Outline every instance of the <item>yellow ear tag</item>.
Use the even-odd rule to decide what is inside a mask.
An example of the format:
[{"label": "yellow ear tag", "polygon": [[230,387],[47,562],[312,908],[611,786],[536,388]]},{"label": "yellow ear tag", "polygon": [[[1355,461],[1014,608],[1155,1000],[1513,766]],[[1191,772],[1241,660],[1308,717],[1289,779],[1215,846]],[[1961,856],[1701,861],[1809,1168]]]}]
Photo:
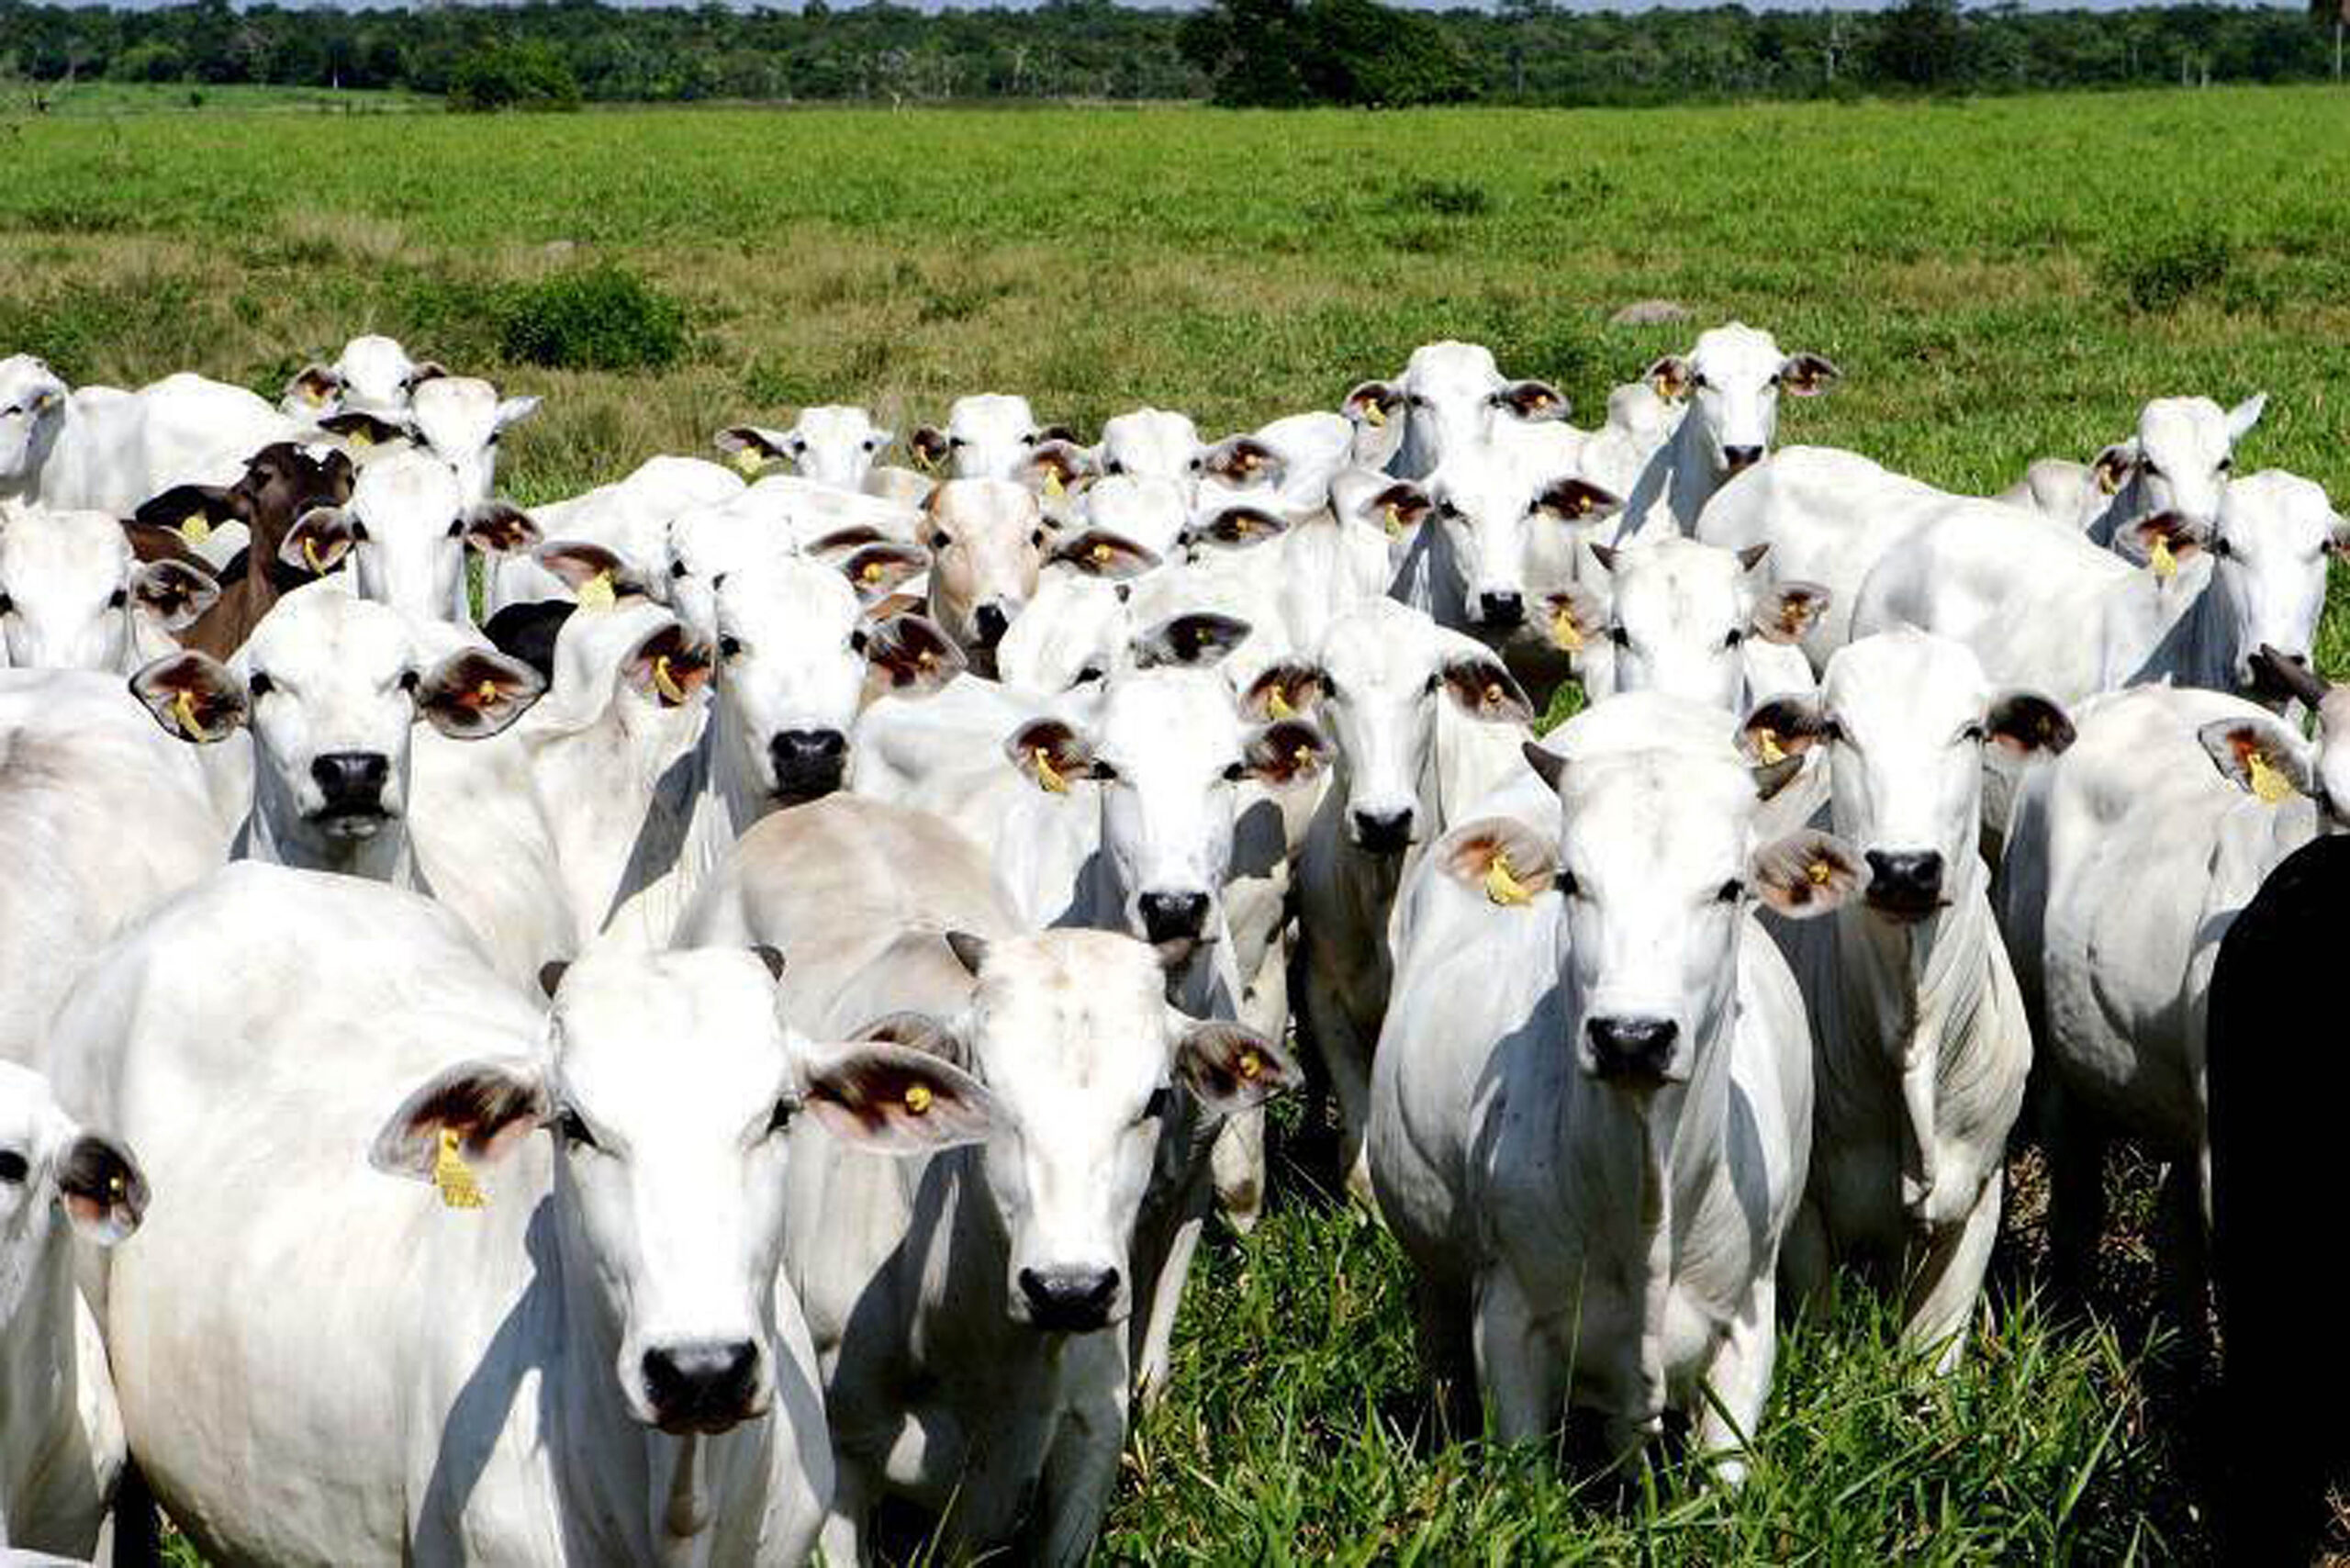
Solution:
[{"label": "yellow ear tag", "polygon": [[733,451],[731,461],[733,466],[746,477],[755,474],[765,464],[765,455],[755,444],[746,444]]},{"label": "yellow ear tag", "polygon": [[912,1115],[920,1116],[924,1115],[933,1103],[934,1096],[932,1090],[926,1085],[917,1082],[908,1086],[903,1095],[902,1103],[907,1113]]},{"label": "yellow ear tag", "polygon": [[1505,695],[1504,689],[1497,683],[1489,683],[1485,688],[1483,693],[1483,701],[1488,706],[1497,706],[1504,700]]},{"label": "yellow ear tag", "polygon": [[1561,608],[1554,611],[1551,621],[1551,633],[1555,644],[1563,650],[1572,653],[1583,651],[1585,639],[1569,609]]},{"label": "yellow ear tag", "polygon": [[305,383],[300,389],[300,396],[307,404],[312,407],[323,407],[328,400],[327,393],[315,385]]},{"label": "yellow ear tag", "polygon": [[1490,902],[1495,905],[1512,907],[1530,903],[1533,893],[1516,878],[1505,854],[1496,853],[1488,864],[1483,879],[1484,890]]},{"label": "yellow ear tag", "polygon": [[1044,493],[1049,498],[1058,499],[1065,495],[1065,487],[1058,466],[1047,466],[1045,472],[1043,485]]},{"label": "yellow ear tag", "polygon": [[1815,887],[1823,887],[1830,880],[1834,869],[1830,863],[1824,859],[1818,859],[1810,863],[1806,869],[1809,880]]},{"label": "yellow ear tag", "polygon": [[1776,731],[1762,727],[1753,733],[1759,756],[1765,765],[1775,765],[1785,760],[1788,755],[1779,744]]},{"label": "yellow ear tag", "polygon": [[178,531],[185,541],[192,546],[200,546],[207,541],[212,532],[210,521],[202,511],[190,514],[182,523]]},{"label": "yellow ear tag", "polygon": [[1047,791],[1056,794],[1067,794],[1069,788],[1068,779],[1057,770],[1052,763],[1050,747],[1035,746],[1032,751],[1038,784]]},{"label": "yellow ear tag", "polygon": [[1388,418],[1380,401],[1374,398],[1367,401],[1361,406],[1362,416],[1365,421],[1374,428],[1383,428],[1387,422]]},{"label": "yellow ear tag", "polygon": [[172,705],[172,711],[176,723],[185,734],[198,742],[209,742],[213,737],[201,722],[197,715],[192,692],[183,689],[177,694]]},{"label": "yellow ear tag", "polygon": [[440,1147],[431,1176],[444,1206],[453,1209],[483,1209],[487,1204],[471,1170],[459,1152],[460,1137],[454,1129],[443,1126],[440,1131]]},{"label": "yellow ear tag", "polygon": [[318,553],[314,535],[305,534],[302,543],[303,555],[310,570],[317,575],[323,575],[327,568]]},{"label": "yellow ear tag", "polygon": [[1281,688],[1277,686],[1269,690],[1267,700],[1267,711],[1270,717],[1275,720],[1285,720],[1294,717],[1294,710],[1286,700]]},{"label": "yellow ear tag", "polygon": [[1097,542],[1091,549],[1091,557],[1096,565],[1106,566],[1112,563],[1115,554],[1113,548],[1106,543]]},{"label": "yellow ear tag", "polygon": [[1292,756],[1292,762],[1299,770],[1310,769],[1314,766],[1315,753],[1311,746],[1302,745],[1294,749]]},{"label": "yellow ear tag", "polygon": [[667,655],[656,655],[653,670],[653,682],[659,696],[672,706],[682,705],[688,699],[688,691],[670,675],[670,659]]},{"label": "yellow ear tag", "polygon": [[2177,562],[2170,548],[2166,535],[2156,535],[2149,553],[2149,566],[2159,581],[2167,582],[2176,577],[2178,571]]},{"label": "yellow ear tag", "polygon": [[1252,1049],[1242,1052],[1236,1063],[1236,1070],[1239,1077],[1247,1081],[1254,1081],[1261,1075],[1264,1067],[1259,1053]]},{"label": "yellow ear tag", "polygon": [[1390,538],[1401,538],[1404,532],[1404,526],[1402,521],[1399,508],[1391,502],[1384,509],[1385,530]]},{"label": "yellow ear tag", "polygon": [[884,575],[885,567],[881,561],[874,560],[867,563],[860,572],[861,580],[868,584],[878,583]]},{"label": "yellow ear tag", "polygon": [[486,678],[480,682],[476,689],[476,705],[487,706],[496,701],[500,694],[495,680]]},{"label": "yellow ear tag", "polygon": [[119,1199],[127,1190],[127,1181],[121,1173],[116,1172],[109,1176],[108,1188],[110,1195]]},{"label": "yellow ear tag", "polygon": [[593,610],[610,610],[616,604],[617,595],[611,573],[608,570],[597,573],[580,585],[576,590],[576,600],[582,608]]},{"label": "yellow ear tag", "polygon": [[2246,763],[2252,792],[2262,803],[2272,806],[2285,801],[2295,790],[2285,772],[2270,763],[2266,754],[2257,750],[2248,753]]}]

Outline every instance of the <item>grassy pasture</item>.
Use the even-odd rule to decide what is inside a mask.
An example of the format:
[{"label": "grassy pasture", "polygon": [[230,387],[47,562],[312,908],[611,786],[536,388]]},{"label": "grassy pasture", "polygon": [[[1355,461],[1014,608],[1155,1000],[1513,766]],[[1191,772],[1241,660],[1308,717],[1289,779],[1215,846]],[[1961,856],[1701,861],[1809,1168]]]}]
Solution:
[{"label": "grassy pasture", "polygon": [[[700,451],[713,427],[818,400],[865,401],[908,430],[964,390],[1023,389],[1045,417],[1084,426],[1144,401],[1188,409],[1213,431],[1322,405],[1440,335],[1487,341],[1511,371],[1557,379],[1583,409],[1706,323],[1739,316],[1841,364],[1843,386],[1785,414],[1784,438],[1850,446],[1953,489],[1996,488],[2040,454],[2086,455],[2125,431],[2148,396],[2272,394],[2244,465],[2290,467],[2350,502],[2349,95],[2311,87],[1889,105],[1620,111],[1247,115],[1174,109],[984,113],[637,111],[529,118],[201,112],[21,119],[0,209],[0,352],[40,352],[71,379],[126,383],[191,366],[273,391],[297,364],[370,328],[548,402],[505,446],[507,487],[529,502],[616,476],[656,450]],[[1253,1239],[1213,1248],[1192,1295],[1173,1397],[1139,1432],[1103,1544],[1116,1560],[1203,1562],[1958,1562],[2200,1558],[2216,1551],[2190,1506],[2200,1389],[2147,1329],[2147,1244],[2116,1243],[2106,1328],[2051,1326],[2029,1299],[2040,1226],[2025,1180],[1998,1268],[2004,1306],[1960,1375],[1937,1384],[1900,1361],[1881,1315],[1857,1298],[1789,1337],[1753,1483],[1725,1498],[1667,1466],[1624,1495],[1576,1490],[1545,1454],[1496,1453],[1434,1433],[1415,1387],[1403,1266],[1394,1246],[1288,1172],[1277,1208]],[[515,286],[603,261],[628,266],[685,303],[692,347],[663,373],[557,372],[500,361],[498,317]],[[1690,307],[1691,326],[1611,329],[1618,306],[1659,296]],[[2333,675],[2350,678],[2350,616],[2333,615],[2320,652]]]}]

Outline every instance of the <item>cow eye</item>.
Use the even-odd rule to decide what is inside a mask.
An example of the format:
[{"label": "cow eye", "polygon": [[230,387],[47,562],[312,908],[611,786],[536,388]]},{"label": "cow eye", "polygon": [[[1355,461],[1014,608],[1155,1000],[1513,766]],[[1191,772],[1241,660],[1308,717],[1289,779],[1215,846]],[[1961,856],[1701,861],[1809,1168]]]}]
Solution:
[{"label": "cow eye", "polygon": [[559,1112],[554,1124],[558,1135],[567,1145],[593,1149],[600,1147],[581,1117],[572,1109],[566,1107]]},{"label": "cow eye", "polygon": [[29,1163],[25,1154],[13,1150],[0,1150],[0,1184],[19,1185],[24,1182],[29,1171]]},{"label": "cow eye", "polygon": [[1608,629],[1608,637],[1613,644],[1619,647],[1629,647],[1630,641],[1628,631],[1619,624]]},{"label": "cow eye", "polygon": [[1735,904],[1743,894],[1743,884],[1737,879],[1733,878],[1723,884],[1717,893],[1717,902],[1727,904]]},{"label": "cow eye", "polygon": [[1696,373],[1692,377],[1691,384],[1694,388],[1700,390],[1711,389],[1713,386],[1708,377],[1702,373]]},{"label": "cow eye", "polygon": [[5,592],[0,592],[0,614],[11,613],[15,608],[12,597]]},{"label": "cow eye", "polygon": [[2220,459],[2217,465],[2217,471],[2223,474],[2231,472],[2233,466],[2232,454]]},{"label": "cow eye", "polygon": [[2141,458],[2139,465],[2140,473],[2148,478],[2158,478],[2162,476],[2161,469],[2151,458]]},{"label": "cow eye", "polygon": [[1563,898],[1575,899],[1581,896],[1580,883],[1573,874],[1561,868],[1554,877],[1554,885]]},{"label": "cow eye", "polygon": [[109,596],[107,602],[108,608],[120,609],[128,603],[128,593],[126,588],[117,588]]},{"label": "cow eye", "polygon": [[718,641],[718,649],[722,656],[731,659],[741,654],[742,646],[739,639],[730,634],[721,636]]},{"label": "cow eye", "polygon": [[968,445],[968,439],[958,435],[949,437],[948,444],[951,449],[961,449]]},{"label": "cow eye", "polygon": [[1107,462],[1104,466],[1104,475],[1114,476],[1123,475],[1125,471],[1125,465],[1121,460],[1113,459]]},{"label": "cow eye", "polygon": [[690,576],[690,570],[687,564],[681,560],[673,560],[669,566],[669,576],[674,580],[685,579]]},{"label": "cow eye", "polygon": [[779,1098],[775,1103],[765,1130],[766,1136],[772,1136],[784,1130],[797,1113],[798,1107],[795,1102],[789,1098]]},{"label": "cow eye", "polygon": [[266,672],[255,671],[248,678],[248,691],[251,698],[256,699],[268,694],[274,689],[274,680]]},{"label": "cow eye", "polygon": [[1080,685],[1102,680],[1104,677],[1104,673],[1099,666],[1088,665],[1079,670],[1071,685]]},{"label": "cow eye", "polygon": [[1163,1118],[1170,1108],[1173,1101],[1172,1087],[1162,1085],[1155,1089],[1147,1100],[1137,1120],[1137,1125]]},{"label": "cow eye", "polygon": [[1090,766],[1089,776],[1095,780],[1101,782],[1113,782],[1119,778],[1118,770],[1111,764],[1102,760],[1097,759]]},{"label": "cow eye", "polygon": [[447,537],[455,538],[462,536],[464,529],[464,521],[462,517],[452,521],[446,532]]},{"label": "cow eye", "polygon": [[22,404],[11,405],[4,410],[0,410],[0,417],[13,418],[20,416],[23,411]]},{"label": "cow eye", "polygon": [[1982,722],[1975,722],[1967,725],[1962,732],[1961,740],[1972,743],[1982,743],[1986,737],[1986,728]]},{"label": "cow eye", "polygon": [[1408,407],[1415,408],[1425,408],[1428,401],[1423,395],[1412,394],[1406,397],[1405,401]]},{"label": "cow eye", "polygon": [[1725,646],[1733,649],[1739,647],[1746,638],[1743,629],[1732,628],[1728,633],[1725,640]]},{"label": "cow eye", "polygon": [[1238,783],[1247,776],[1248,770],[1243,763],[1237,761],[1227,766],[1223,771],[1222,777],[1227,783]]},{"label": "cow eye", "polygon": [[934,552],[945,551],[951,543],[949,536],[944,530],[934,532],[928,542],[928,548]]},{"label": "cow eye", "polygon": [[2216,557],[2226,557],[2232,555],[2233,552],[2231,543],[2226,538],[2219,538],[2211,541],[2208,547],[2210,553]]},{"label": "cow eye", "polygon": [[1031,546],[1040,547],[1046,543],[1046,532],[1041,528],[1031,532]]},{"label": "cow eye", "polygon": [[1187,466],[1190,472],[1201,472],[1204,467],[1204,460],[1197,455],[1189,460]]}]

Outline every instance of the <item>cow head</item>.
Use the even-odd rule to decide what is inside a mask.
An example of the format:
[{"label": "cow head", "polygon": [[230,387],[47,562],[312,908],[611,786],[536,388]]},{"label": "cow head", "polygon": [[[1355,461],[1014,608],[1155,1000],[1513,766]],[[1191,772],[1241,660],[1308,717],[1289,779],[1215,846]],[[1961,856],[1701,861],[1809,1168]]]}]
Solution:
[{"label": "cow head", "polygon": [[0,491],[19,490],[28,494],[63,421],[69,388],[42,361],[28,355],[17,354],[0,360]]},{"label": "cow head", "polygon": [[2266,394],[2257,394],[2227,410],[2205,397],[2153,399],[2142,410],[2133,439],[2104,449],[2091,464],[2099,488],[2115,498],[2110,510],[2119,523],[2126,524],[2155,513],[2170,513],[2208,527],[2217,520],[2233,466],[2233,448],[2256,424],[2265,408]]},{"label": "cow head", "polygon": [[1552,640],[1571,652],[1585,652],[1585,682],[1595,697],[1652,689],[1726,709],[1735,709],[1745,693],[1745,642],[1751,637],[1781,644],[1796,643],[1829,603],[1829,591],[1819,585],[1797,582],[1770,584],[1763,566],[1767,546],[1756,545],[1737,553],[1676,536],[1620,549],[1593,544],[1610,602],[1602,646],[1576,605],[1552,604]]},{"label": "cow head", "polygon": [[201,566],[181,559],[139,563],[119,522],[103,512],[56,511],[32,507],[13,510],[0,524],[0,647],[9,666],[32,668],[130,671],[141,661],[140,625],[174,633],[193,624],[220,596],[218,582]]},{"label": "cow head", "polygon": [[[1448,341],[1423,345],[1413,352],[1401,375],[1389,382],[1365,382],[1349,392],[1343,410],[1359,427],[1356,458],[1379,467],[1386,464],[1382,447],[1393,455],[1396,471],[1413,478],[1428,475],[1453,455],[1488,443],[1499,420],[1537,421],[1563,419],[1569,411],[1567,399],[1554,386],[1541,381],[1510,381],[1501,375],[1491,351],[1481,345]],[[1388,434],[1400,426],[1400,438]]]},{"label": "cow head", "polygon": [[535,397],[501,398],[492,384],[479,378],[439,375],[413,388],[406,422],[418,446],[446,465],[456,480],[460,495],[466,503],[487,502],[493,492],[498,444],[505,431],[537,411],[541,400]]},{"label": "cow head", "polygon": [[1684,429],[1692,428],[1716,478],[1727,477],[1759,461],[1774,444],[1781,393],[1806,398],[1824,392],[1841,375],[1832,362],[1815,353],[1784,353],[1771,334],[1734,322],[1702,333],[1689,354],[1662,357],[1650,366],[1646,377],[1662,396],[1692,399]]},{"label": "cow head", "polygon": [[2278,471],[2265,471],[2226,484],[2206,546],[2215,562],[2210,593],[2220,597],[2228,671],[2238,692],[2280,703],[2286,693],[2261,678],[2255,654],[2265,645],[2307,666],[2326,598],[2328,563],[2350,552],[2350,523],[2335,512],[2323,489],[2311,481]]},{"label": "cow head", "polygon": [[929,607],[932,617],[967,651],[992,650],[1033,596],[1052,537],[1034,494],[1019,484],[991,479],[956,479],[940,485],[925,506],[923,542],[930,553]]},{"label": "cow head", "polygon": [[791,465],[796,473],[814,482],[853,491],[860,489],[878,459],[895,439],[893,433],[876,425],[865,409],[840,404],[804,408],[793,428],[779,431],[746,425],[722,430],[714,440],[719,449],[733,455],[740,465],[755,470],[761,461],[779,459]]},{"label": "cow head", "polygon": [[[63,1313],[73,1288],[68,1238],[76,1235],[98,1246],[110,1246],[136,1231],[149,1199],[148,1182],[129,1150],[116,1140],[84,1128],[56,1103],[47,1080],[17,1065],[0,1061],[0,1347],[10,1343],[9,1326],[46,1304],[59,1310],[41,1327],[70,1334],[73,1330]],[[33,1347],[34,1354],[55,1355],[55,1347]],[[54,1294],[50,1304],[35,1299],[43,1290]]]},{"label": "cow head", "polygon": [[1026,399],[1014,395],[979,394],[957,399],[945,428],[925,426],[917,431],[911,444],[918,460],[933,467],[944,467],[955,477],[1015,480],[1026,474],[1039,448],[1071,438],[1066,427],[1039,425]]},{"label": "cow head", "polygon": [[1619,498],[1584,480],[1531,472],[1500,452],[1487,449],[1448,465],[1431,477],[1427,487],[1433,503],[1432,522],[1443,531],[1463,596],[1463,612],[1470,627],[1487,639],[1507,638],[1528,624],[1536,608],[1531,595],[1540,584],[1531,568],[1539,558],[1554,563],[1557,568],[1541,576],[1567,576],[1575,542],[1588,533],[1590,525],[1621,509]]},{"label": "cow head", "polygon": [[281,407],[295,418],[320,419],[345,413],[361,413],[397,422],[405,415],[416,386],[448,373],[437,363],[414,361],[401,344],[387,336],[371,334],[352,338],[333,364],[312,362],[287,383]]},{"label": "cow head", "polygon": [[343,507],[314,510],[298,518],[277,552],[287,566],[313,572],[330,570],[346,553],[351,554],[359,594],[411,616],[471,624],[466,566],[468,550],[497,555],[531,551],[542,543],[539,529],[524,513],[504,503],[471,498],[451,467],[422,453],[398,452],[364,465]]}]

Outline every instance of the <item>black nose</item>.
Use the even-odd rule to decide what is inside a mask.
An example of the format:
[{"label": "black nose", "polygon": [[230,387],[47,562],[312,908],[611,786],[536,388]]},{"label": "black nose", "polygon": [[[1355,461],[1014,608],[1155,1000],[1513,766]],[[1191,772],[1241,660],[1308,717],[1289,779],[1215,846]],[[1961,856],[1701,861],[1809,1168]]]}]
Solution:
[{"label": "black nose", "polygon": [[1415,812],[1409,808],[1397,810],[1378,812],[1356,810],[1350,813],[1356,840],[1360,847],[1369,852],[1383,854],[1400,853],[1410,846]]},{"label": "black nose", "polygon": [[380,811],[381,796],[389,776],[389,759],[385,754],[373,752],[322,753],[312,759],[311,774],[322,791],[329,811]]},{"label": "black nose", "polygon": [[1207,894],[1196,892],[1171,893],[1149,892],[1142,894],[1138,902],[1148,941],[1154,944],[1177,940],[1195,940],[1203,935],[1210,903]]},{"label": "black nose", "polygon": [[1765,449],[1758,445],[1725,446],[1724,454],[1727,465],[1733,471],[1744,469],[1760,461]]},{"label": "black nose", "polygon": [[999,644],[1008,630],[1009,617],[1000,605],[990,602],[978,607],[974,617],[977,633],[982,646],[992,647]]},{"label": "black nose", "polygon": [[1080,1333],[1104,1327],[1121,1279],[1115,1267],[1099,1271],[1022,1269],[1018,1277],[1021,1289],[1029,1304],[1031,1321],[1041,1329]]},{"label": "black nose", "polygon": [[846,759],[846,741],[842,733],[834,730],[799,730],[778,733],[770,741],[770,755],[777,778],[777,793],[788,801],[805,801],[837,791],[843,782]]},{"label": "black nose", "polygon": [[648,1350],[643,1359],[643,1387],[658,1425],[666,1430],[724,1431],[748,1417],[755,1388],[758,1360],[756,1347],[749,1340],[688,1342]]},{"label": "black nose", "polygon": [[1481,594],[1479,599],[1480,620],[1483,624],[1499,627],[1513,627],[1522,623],[1524,617],[1523,597],[1516,591],[1489,591]]},{"label": "black nose", "polygon": [[1677,1024],[1668,1020],[1634,1017],[1592,1017],[1585,1028],[1592,1045],[1597,1075],[1602,1078],[1625,1078],[1654,1081],[1662,1079],[1670,1064],[1673,1047],[1678,1033]]},{"label": "black nose", "polygon": [[1943,858],[1937,851],[1889,852],[1871,850],[1864,855],[1872,874],[1867,897],[1872,905],[1893,914],[1920,915],[1930,913],[1940,902],[1944,869]]}]

